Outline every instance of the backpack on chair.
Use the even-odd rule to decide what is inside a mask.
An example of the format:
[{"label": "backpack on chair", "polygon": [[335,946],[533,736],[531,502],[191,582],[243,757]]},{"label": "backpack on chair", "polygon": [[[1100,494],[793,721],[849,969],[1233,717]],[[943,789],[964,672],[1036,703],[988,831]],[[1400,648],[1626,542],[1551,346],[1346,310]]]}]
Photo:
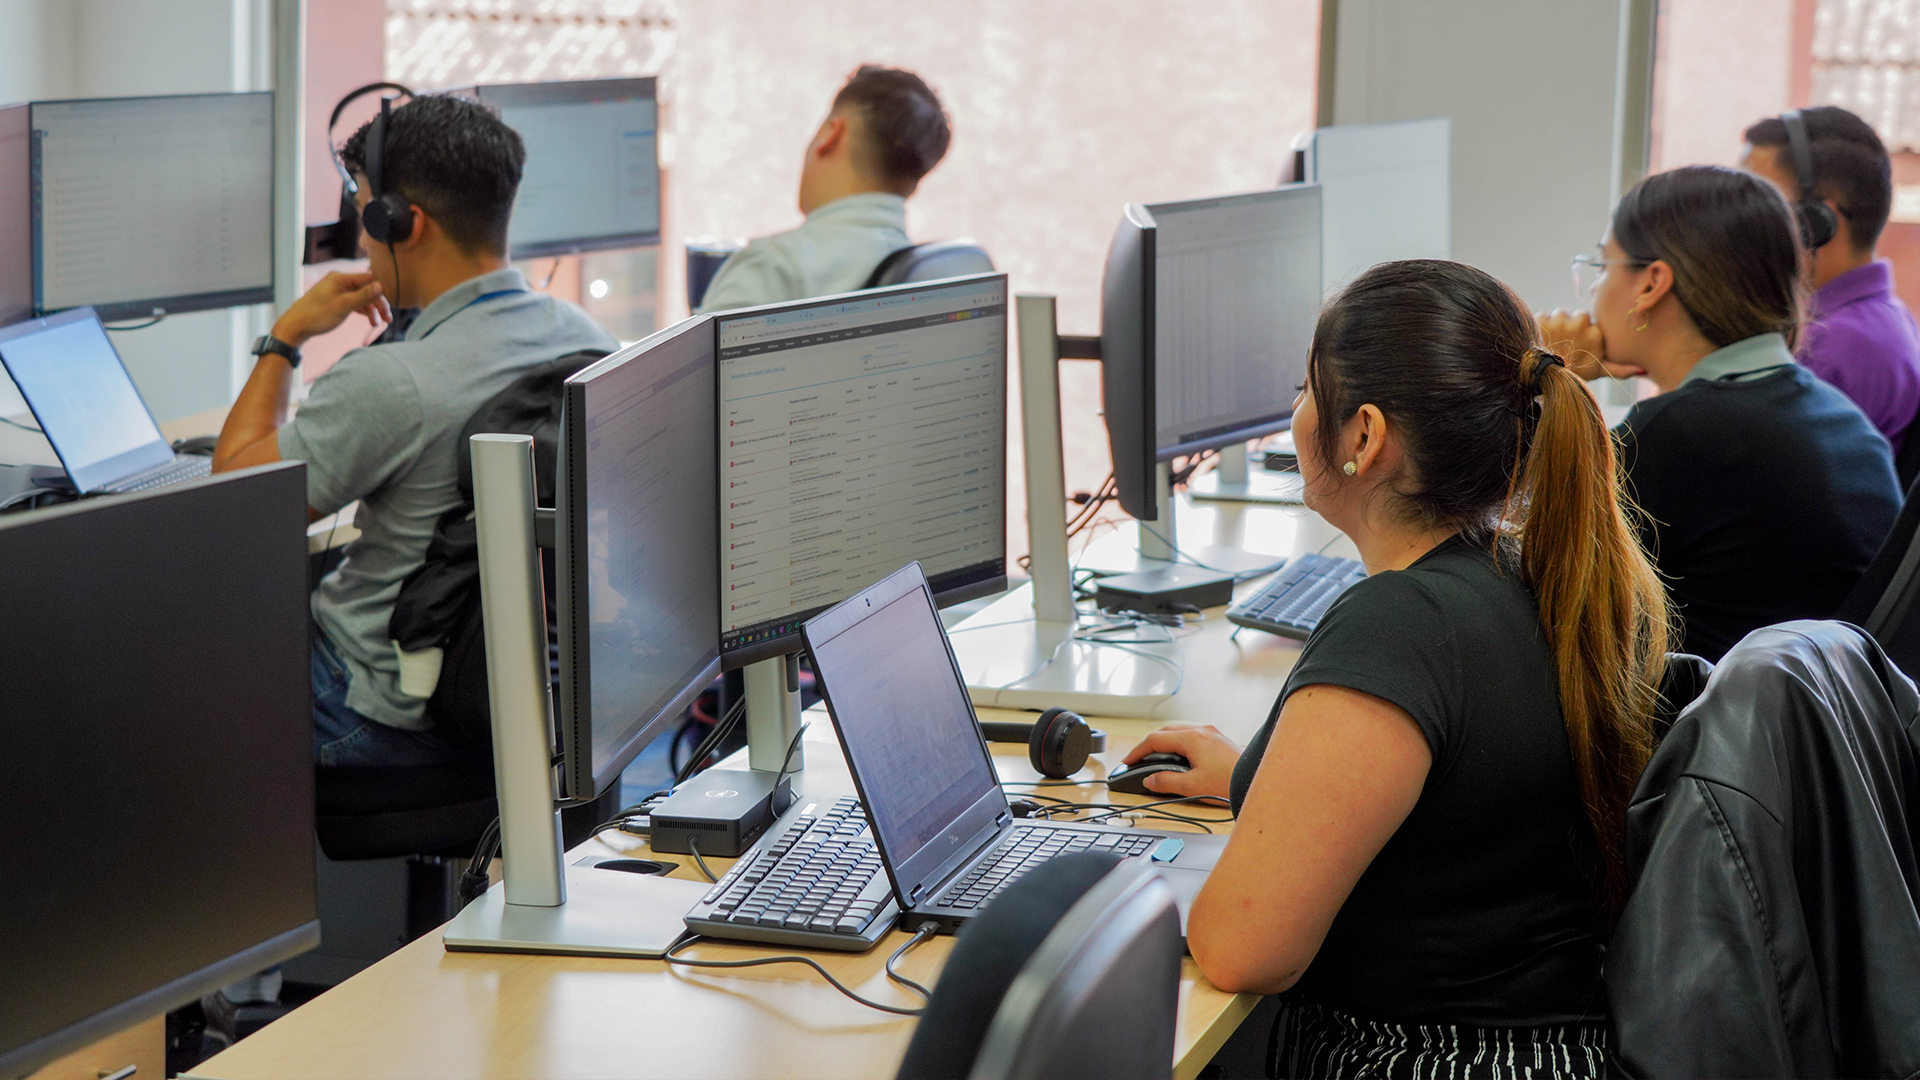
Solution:
[{"label": "backpack on chair", "polygon": [[[457,447],[457,488],[461,501],[438,519],[422,565],[404,579],[389,624],[389,635],[401,657],[403,690],[415,693],[430,688],[426,712],[443,736],[488,752],[491,746],[491,723],[479,575],[470,438],[483,433],[527,434],[533,438],[537,506],[554,507],[563,384],[569,377],[608,354],[598,350],[582,350],[530,368],[476,411],[460,432]],[[542,551],[550,664],[557,655],[553,553]]]}]

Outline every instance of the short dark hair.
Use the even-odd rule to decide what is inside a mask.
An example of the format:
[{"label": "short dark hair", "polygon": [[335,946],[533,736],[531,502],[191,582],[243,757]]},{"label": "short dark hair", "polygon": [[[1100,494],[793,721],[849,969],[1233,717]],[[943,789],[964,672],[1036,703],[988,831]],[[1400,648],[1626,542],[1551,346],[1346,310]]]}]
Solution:
[{"label": "short dark hair", "polygon": [[950,120],[932,89],[916,73],[867,63],[857,69],[833,99],[834,111],[855,107],[860,111],[873,160],[866,163],[891,187],[903,195],[911,192],[945,155],[951,140]]},{"label": "short dark hair", "polygon": [[[470,252],[506,253],[511,210],[526,158],[523,140],[490,108],[477,102],[445,95],[419,96],[392,110],[384,139],[383,183],[387,191],[398,192],[432,216],[455,244]],[[354,133],[341,148],[341,158],[349,170],[364,176],[369,123]]]},{"label": "short dark hair", "polygon": [[1778,188],[1754,174],[1719,166],[1689,166],[1646,177],[1621,197],[1612,217],[1612,235],[1631,261],[1640,266],[1664,260],[1674,274],[1673,294],[1701,334],[1717,348],[1764,333],[1779,332],[1794,344],[1801,324],[1801,272],[1803,252],[1793,211]]},{"label": "short dark hair", "polygon": [[[1889,219],[1893,197],[1892,168],[1888,150],[1869,124],[1852,112],[1836,106],[1822,106],[1802,110],[1811,152],[1814,191],[1800,195],[1831,201],[1848,220],[1855,251],[1868,251],[1875,245]],[[1752,124],[1743,135],[1749,145],[1782,149],[1781,168],[1793,170],[1786,124],[1776,116]]]}]

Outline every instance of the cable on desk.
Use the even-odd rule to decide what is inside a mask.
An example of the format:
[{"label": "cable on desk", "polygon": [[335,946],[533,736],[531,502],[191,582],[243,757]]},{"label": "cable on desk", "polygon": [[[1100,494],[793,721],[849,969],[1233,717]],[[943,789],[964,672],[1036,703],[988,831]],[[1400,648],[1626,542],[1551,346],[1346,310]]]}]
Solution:
[{"label": "cable on desk", "polygon": [[38,434],[44,434],[41,428],[21,423],[8,418],[0,417],[0,422],[23,431]]},{"label": "cable on desk", "polygon": [[471,902],[486,892],[490,885],[489,867],[498,849],[500,838],[500,820],[497,816],[485,829],[458,883],[458,893],[463,903]]},{"label": "cable on desk", "polygon": [[696,839],[690,834],[687,838],[689,850],[701,872],[710,883],[718,883],[718,878],[705,862],[701,854],[698,850]]},{"label": "cable on desk", "polygon": [[158,324],[166,318],[166,314],[161,314],[146,321],[125,325],[109,325],[103,324],[103,329],[112,332],[120,332],[144,329]]},{"label": "cable on desk", "polygon": [[922,924],[912,937],[889,956],[884,965],[884,970],[887,977],[919,994],[923,999],[930,1000],[932,992],[929,988],[896,972],[893,966],[905,953],[934,936],[936,931],[935,924],[930,922]]},{"label": "cable on desk", "polygon": [[[812,968],[840,993],[860,1004],[876,1010],[903,1016],[921,1016],[925,1008],[908,1008],[886,1004],[865,998],[842,983],[829,971],[812,958],[796,955],[785,955],[726,961],[689,959],[676,956],[676,951],[706,939],[694,934],[677,942],[663,954],[662,959],[670,965],[719,969],[752,967],[786,963],[798,963]],[[894,960],[911,948],[932,935],[932,927],[929,923],[887,960],[888,977],[911,988],[927,999],[931,994],[918,984],[895,974],[891,969]]]}]

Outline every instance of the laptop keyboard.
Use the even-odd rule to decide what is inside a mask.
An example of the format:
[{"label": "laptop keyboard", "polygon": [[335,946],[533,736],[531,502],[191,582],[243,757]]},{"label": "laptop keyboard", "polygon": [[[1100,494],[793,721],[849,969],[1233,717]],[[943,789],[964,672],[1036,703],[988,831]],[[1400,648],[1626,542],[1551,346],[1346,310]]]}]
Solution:
[{"label": "laptop keyboard", "polygon": [[1007,840],[936,901],[934,907],[964,911],[982,907],[1026,871],[1041,862],[1059,855],[1084,850],[1108,850],[1125,857],[1144,854],[1166,839],[1160,835],[1130,836],[1119,833],[1059,828],[1016,827]]},{"label": "laptop keyboard", "polygon": [[891,888],[859,800],[843,797],[817,815],[800,815],[783,833],[738,861],[686,917],[689,927],[704,935],[845,949],[866,949],[891,927],[896,912]]},{"label": "laptop keyboard", "polygon": [[211,456],[195,455],[177,455],[173,462],[150,471],[106,486],[103,490],[109,493],[119,494],[148,490],[211,475]]},{"label": "laptop keyboard", "polygon": [[1309,554],[1296,557],[1267,585],[1251,597],[1230,607],[1226,614],[1229,621],[1237,625],[1298,639],[1307,639],[1334,601],[1355,583],[1366,577],[1365,565],[1356,560]]}]

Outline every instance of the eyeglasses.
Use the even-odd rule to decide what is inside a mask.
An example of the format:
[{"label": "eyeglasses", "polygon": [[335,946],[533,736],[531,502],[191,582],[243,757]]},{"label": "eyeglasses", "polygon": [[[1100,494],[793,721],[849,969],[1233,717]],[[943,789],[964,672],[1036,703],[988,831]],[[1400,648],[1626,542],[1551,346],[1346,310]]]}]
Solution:
[{"label": "eyeglasses", "polygon": [[1597,287],[1600,278],[1609,267],[1622,266],[1639,268],[1646,264],[1631,260],[1606,260],[1598,255],[1583,253],[1571,257],[1571,269],[1576,297],[1583,303]]}]

